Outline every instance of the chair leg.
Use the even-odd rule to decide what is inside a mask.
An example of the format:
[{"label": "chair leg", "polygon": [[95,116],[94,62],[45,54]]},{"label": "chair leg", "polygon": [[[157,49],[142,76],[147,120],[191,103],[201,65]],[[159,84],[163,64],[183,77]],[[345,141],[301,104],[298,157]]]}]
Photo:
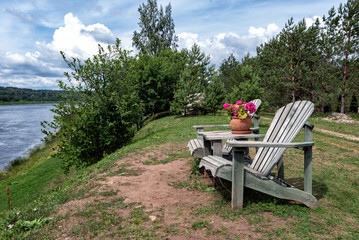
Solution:
[{"label": "chair leg", "polygon": [[238,210],[243,208],[243,204],[244,180],[244,156],[245,148],[236,148],[233,153],[232,175],[232,209],[234,210]]},{"label": "chair leg", "polygon": [[312,194],[312,149],[313,148],[309,147],[304,150],[304,191],[309,193]]},{"label": "chair leg", "polygon": [[284,166],[283,155],[278,162],[277,165],[278,177],[284,180]]}]

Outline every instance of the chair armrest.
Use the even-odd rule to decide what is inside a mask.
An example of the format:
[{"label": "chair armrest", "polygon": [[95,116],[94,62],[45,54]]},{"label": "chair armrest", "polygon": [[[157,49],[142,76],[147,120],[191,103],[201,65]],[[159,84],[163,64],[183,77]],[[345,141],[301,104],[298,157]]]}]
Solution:
[{"label": "chair armrest", "polygon": [[231,125],[227,124],[224,124],[220,125],[196,125],[191,127],[196,128],[196,131],[199,132],[203,132],[204,130],[204,128],[208,128],[221,127],[228,127]]},{"label": "chair armrest", "polygon": [[251,131],[254,132],[259,131],[259,127],[254,127],[250,128]]},{"label": "chair armrest", "polygon": [[221,127],[228,127],[231,125],[227,124],[224,124],[220,125],[196,125],[191,127],[196,128],[198,129],[199,128],[206,128]]},{"label": "chair armrest", "polygon": [[260,115],[259,117],[258,115],[254,113],[252,116],[252,118],[256,118],[257,120],[260,119]]},{"label": "chair armrest", "polygon": [[280,143],[265,142],[257,141],[240,141],[230,140],[226,142],[228,143],[227,144],[232,147],[269,147],[288,148],[299,148],[310,147],[314,145],[314,142],[304,142]]}]

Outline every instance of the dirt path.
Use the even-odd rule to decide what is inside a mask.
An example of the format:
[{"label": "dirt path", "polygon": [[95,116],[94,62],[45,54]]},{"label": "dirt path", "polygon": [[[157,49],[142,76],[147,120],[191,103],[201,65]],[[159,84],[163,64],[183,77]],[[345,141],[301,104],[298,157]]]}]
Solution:
[{"label": "dirt path", "polygon": [[[256,229],[255,224],[250,224],[244,215],[233,221],[221,217],[213,212],[199,213],[202,209],[210,208],[215,200],[218,199],[218,195],[198,190],[189,190],[185,188],[174,188],[174,183],[188,180],[190,175],[190,166],[189,161],[192,157],[184,158],[176,158],[165,164],[146,165],[150,162],[155,163],[167,159],[173,150],[178,152],[178,148],[188,152],[186,145],[176,145],[166,144],[153,149],[145,149],[141,152],[133,153],[126,157],[118,160],[115,167],[97,180],[89,184],[97,186],[91,191],[98,193],[93,196],[69,202],[63,205],[56,215],[65,217],[53,234],[59,239],[81,239],[70,235],[74,228],[83,229],[81,222],[89,220],[79,217],[91,204],[95,210],[97,204],[107,204],[113,202],[117,199],[124,199],[123,203],[129,206],[118,209],[110,209],[119,217],[127,219],[127,223],[131,222],[131,211],[139,207],[144,209],[149,218],[145,221],[146,228],[157,226],[156,232],[160,239],[228,239],[228,236],[243,239],[255,239],[263,237]],[[285,224],[284,220],[272,216],[266,212],[264,216],[268,221],[268,228],[275,227]],[[114,192],[113,196],[104,196],[103,192]],[[88,235],[86,239],[102,239],[102,237],[95,237]],[[118,171],[125,168],[129,171]],[[202,176],[208,181],[208,176]],[[112,229],[116,232],[118,227]],[[213,184],[209,180],[209,185]]]},{"label": "dirt path", "polygon": [[[327,130],[318,128],[314,128],[314,131],[316,131],[338,137],[343,138],[350,140],[359,141],[359,137],[358,137],[351,135],[347,134],[343,134]],[[272,120],[271,118],[261,117],[263,119],[268,120]]]},{"label": "dirt path", "polygon": [[350,140],[359,141],[359,137],[358,137],[351,135],[347,134],[343,134],[327,130],[318,128],[315,128],[314,131],[317,131],[327,134],[334,136],[341,137],[339,138],[344,138]]}]

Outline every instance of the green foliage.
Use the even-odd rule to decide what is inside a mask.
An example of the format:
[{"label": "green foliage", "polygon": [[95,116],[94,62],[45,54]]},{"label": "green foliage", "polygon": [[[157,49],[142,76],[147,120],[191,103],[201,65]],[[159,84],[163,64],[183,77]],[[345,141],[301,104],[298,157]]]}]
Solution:
[{"label": "green foliage", "polygon": [[268,101],[273,106],[281,106],[290,101],[301,99],[307,99],[315,103],[322,112],[335,111],[339,110],[343,113],[350,110],[351,98],[359,92],[358,75],[358,59],[359,39],[359,2],[354,0],[348,0],[345,4],[341,4],[337,10],[333,7],[323,19],[322,25],[318,18],[312,26],[306,26],[305,18],[297,23],[291,18],[279,34],[257,48],[257,59],[254,63],[259,71],[259,75],[262,79],[261,84],[265,89],[263,99]]},{"label": "green foliage", "polygon": [[[140,119],[142,109],[139,98],[136,84],[133,80],[131,67],[134,60],[128,56],[128,52],[120,48],[120,41],[118,40],[114,46],[109,45],[106,50],[99,46],[99,53],[92,58],[82,62],[78,59],[68,60],[62,52],[65,61],[73,72],[69,73],[65,73],[69,81],[68,85],[60,81],[59,84],[60,88],[66,91],[67,93],[53,111],[56,115],[52,123],[42,123],[45,127],[49,126],[55,129],[59,142],[58,151],[55,155],[62,160],[64,170],[68,172],[71,166],[81,167],[92,164],[98,161],[105,155],[114,151],[127,143],[133,136]],[[43,131],[49,135],[53,134],[52,131]]]},{"label": "green foliage", "polygon": [[[356,152],[358,141],[347,141],[315,130],[319,128],[335,131],[339,128],[342,133],[359,135],[358,126],[325,121],[320,118],[311,119],[315,126],[312,137],[316,140],[313,158],[317,165],[313,165],[313,194],[319,199],[321,206],[314,210],[283,200],[276,199],[246,188],[244,197],[245,207],[242,211],[232,211],[230,199],[224,198],[230,194],[230,185],[223,182],[216,182],[216,186],[210,181],[206,175],[188,174],[187,178],[181,179],[174,178],[170,186],[189,189],[196,195],[204,197],[199,205],[184,206],[180,209],[172,204],[168,204],[165,209],[157,208],[146,208],[139,202],[124,203],[125,197],[119,192],[115,195],[116,190],[107,189],[103,194],[95,190],[100,186],[91,184],[91,180],[102,180],[104,172],[107,176],[119,175],[119,171],[130,177],[122,167],[132,169],[132,165],[118,165],[118,160],[122,158],[141,156],[144,152],[152,151],[159,153],[158,146],[166,146],[180,143],[178,148],[169,150],[178,153],[173,157],[179,161],[194,161],[184,146],[192,138],[196,137],[196,131],[191,127],[194,125],[223,123],[227,121],[227,116],[207,116],[186,117],[170,116],[153,121],[138,131],[133,141],[128,145],[109,155],[93,166],[74,172],[57,184],[45,178],[28,184],[35,188],[40,183],[49,190],[35,199],[27,200],[26,179],[17,192],[21,192],[24,196],[22,206],[15,204],[17,209],[0,211],[0,239],[51,239],[58,236],[77,238],[84,237],[106,239],[119,239],[148,238],[152,239],[179,238],[196,238],[200,229],[211,235],[207,238],[239,238],[244,236],[234,236],[232,230],[223,226],[244,223],[249,224],[251,236],[260,235],[264,238],[297,239],[325,239],[329,236],[340,239],[357,239],[359,219],[358,211],[359,203],[358,155]],[[286,179],[295,186],[303,187],[303,152],[295,149],[286,152]],[[95,200],[68,214],[57,216],[60,207],[66,209],[66,205],[59,205],[72,200],[89,199],[89,194]],[[53,168],[46,159],[40,169],[27,173],[23,172],[16,181],[29,176],[35,178],[49,175],[48,170]],[[271,120],[260,118],[261,132],[265,132]],[[82,220],[76,222],[72,228],[58,228],[65,222],[73,221],[73,218]],[[176,222],[167,227],[163,221],[168,217],[173,217]],[[11,187],[12,200],[16,200],[15,182]],[[151,221],[149,216],[156,216],[157,220]],[[1,189],[4,195],[6,183]],[[198,164],[192,163],[198,170]],[[1,198],[0,203],[7,201]],[[223,193],[219,193],[221,185]],[[216,225],[219,221],[223,225]],[[57,215],[52,219],[47,218]]]},{"label": "green foliage", "polygon": [[203,103],[202,103],[208,82],[211,78],[214,72],[214,66],[210,65],[210,57],[205,55],[205,53],[201,52],[200,47],[196,44],[194,44],[190,51],[184,49],[184,54],[186,54],[186,64],[183,71],[182,71],[178,82],[173,93],[174,97],[171,103],[171,112],[176,113],[182,113],[186,114],[189,112],[194,112],[200,108],[204,108]]},{"label": "green foliage", "polygon": [[201,91],[201,86],[199,81],[192,74],[192,72],[189,67],[186,66],[181,75],[179,80],[176,85],[174,93],[174,98],[171,103],[170,108],[171,112],[177,114],[182,113],[187,114],[189,111],[189,109],[198,108],[200,103],[200,98],[203,97],[200,93]]},{"label": "green foliage", "polygon": [[217,111],[218,110],[222,107],[223,101],[225,97],[225,91],[223,82],[219,79],[218,75],[213,75],[205,90],[205,107],[208,111],[213,113],[215,115]]},{"label": "green foliage", "polygon": [[174,89],[185,63],[185,56],[183,52],[178,52],[170,50],[163,50],[156,56],[152,56],[144,54],[139,54],[133,68],[131,69],[133,72],[132,76],[139,86],[139,96],[141,100],[145,105],[144,112],[145,116],[169,110],[170,104],[169,104],[173,99],[173,95]]},{"label": "green foliage", "polygon": [[65,93],[63,91],[47,90],[37,90],[20,88],[10,87],[1,87],[0,85],[0,103],[17,102],[21,101],[30,102],[53,102],[61,100],[60,96]]},{"label": "green foliage", "polygon": [[177,46],[178,37],[175,35],[174,22],[171,15],[171,4],[167,5],[164,12],[162,5],[158,8],[156,0],[148,0],[146,5],[144,2],[138,9],[139,14],[140,12],[140,22],[138,23],[141,29],[140,32],[135,31],[132,40],[133,40],[133,44],[141,53],[148,54],[152,56],[157,56],[162,50],[166,49],[170,49],[175,50]]},{"label": "green foliage", "polygon": [[241,66],[240,77],[242,79],[242,83],[238,85],[233,87],[233,89],[231,93],[227,95],[226,100],[228,102],[234,103],[240,100],[247,102],[257,98],[261,99],[264,92],[264,90],[260,85],[260,79],[257,74],[254,73],[252,67],[247,65]]},{"label": "green foliage", "polygon": [[219,69],[220,73],[219,77],[224,84],[227,93],[231,93],[236,85],[238,85],[238,83],[240,79],[239,75],[240,71],[240,64],[236,59],[232,53],[227,59],[223,60],[221,64]]}]

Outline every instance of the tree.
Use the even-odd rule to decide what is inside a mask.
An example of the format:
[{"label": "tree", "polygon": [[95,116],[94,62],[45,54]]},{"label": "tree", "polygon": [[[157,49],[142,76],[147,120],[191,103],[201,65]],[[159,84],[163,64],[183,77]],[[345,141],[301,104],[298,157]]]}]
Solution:
[{"label": "tree", "polygon": [[338,28],[339,26],[339,32],[338,45],[340,53],[339,54],[339,60],[341,67],[341,83],[337,84],[340,86],[341,93],[340,94],[341,99],[340,102],[341,103],[340,112],[345,113],[346,98],[354,87],[359,83],[357,79],[353,78],[351,75],[351,71],[356,71],[352,68],[357,68],[357,62],[359,47],[359,0],[348,0],[346,4],[340,4],[338,11],[340,18]]},{"label": "tree", "polygon": [[217,74],[214,74],[211,79],[205,91],[205,108],[209,111],[216,115],[217,110],[221,108],[223,101],[225,97],[225,91],[223,82],[221,80]]},{"label": "tree", "polygon": [[173,95],[176,85],[180,78],[186,60],[186,56],[184,52],[179,52],[166,49],[162,51],[156,56],[152,56],[140,53],[137,58],[137,60],[133,68],[133,76],[139,87],[139,94],[141,101],[145,103],[144,116],[151,115],[159,112],[168,111],[170,107],[170,103],[173,99]]},{"label": "tree", "polygon": [[202,88],[200,83],[196,77],[192,75],[191,69],[187,65],[182,72],[179,80],[176,85],[174,93],[174,98],[171,103],[170,108],[171,112],[175,114],[183,114],[185,115],[190,112],[190,110],[198,108],[200,101],[203,96],[201,93]]},{"label": "tree", "polygon": [[228,58],[222,61],[219,69],[220,73],[219,77],[224,84],[225,89],[227,93],[231,93],[233,89],[233,88],[238,82],[239,78],[238,78],[240,70],[240,63],[238,62],[233,54],[231,54]]},{"label": "tree", "polygon": [[295,101],[298,99],[312,99],[314,95],[312,88],[314,85],[316,67],[314,67],[319,59],[319,54],[317,48],[317,40],[319,32],[318,26],[314,26],[307,28],[305,19],[295,24],[292,17],[279,34],[266,43],[257,48],[258,57],[261,70],[261,78],[265,80],[264,84],[266,91],[266,97],[271,103],[271,105],[278,106],[285,104],[289,101]]},{"label": "tree", "polygon": [[171,4],[167,5],[164,12],[162,5],[158,8],[156,0],[148,0],[147,4],[143,4],[139,6],[138,11],[140,14],[140,21],[138,24],[141,28],[140,32],[135,31],[132,38],[133,44],[141,53],[148,54],[153,56],[157,56],[159,52],[165,49],[170,49],[175,50],[177,47],[178,38],[175,34],[175,27],[174,22],[171,16]]},{"label": "tree", "polygon": [[70,83],[59,82],[59,87],[66,91],[62,101],[52,110],[55,114],[54,121],[50,123],[45,122],[41,124],[46,129],[49,127],[54,129],[51,133],[50,129],[43,132],[51,136],[54,132],[59,140],[58,150],[56,156],[60,158],[65,172],[68,172],[72,166],[80,167],[95,163],[101,159],[105,154],[110,153],[123,146],[131,139],[135,132],[142,109],[137,92],[137,87],[130,76],[133,58],[129,56],[129,52],[121,49],[119,39],[116,44],[105,49],[99,46],[99,52],[92,59],[88,59],[83,62],[78,59],[74,59],[68,60],[63,52],[63,59],[72,70],[71,73],[64,73]]},{"label": "tree", "polygon": [[254,73],[252,67],[247,65],[243,65],[241,71],[241,79],[243,79],[243,82],[241,84],[234,87],[232,93],[227,96],[226,101],[232,103],[236,102],[240,100],[247,102],[259,98],[261,99],[263,95],[264,91],[264,90],[260,85],[260,79],[258,75]]},{"label": "tree", "polygon": [[339,17],[336,13],[334,6],[328,12],[328,16],[323,16],[323,21],[324,25],[319,34],[318,43],[318,49],[320,53],[320,57],[319,64],[317,68],[317,80],[313,88],[314,96],[314,102],[320,106],[321,112],[329,111],[330,108],[335,109],[337,108],[337,98],[340,93],[338,88],[336,82],[339,76],[338,73],[338,67],[336,61],[338,54],[338,50],[337,39],[339,35],[338,31]]},{"label": "tree", "polygon": [[200,47],[196,44],[194,44],[189,52],[188,50],[183,50],[183,52],[186,56],[186,60],[184,69],[181,73],[179,81],[176,86],[174,93],[174,98],[171,104],[171,111],[174,113],[180,113],[184,111],[185,115],[189,107],[194,108],[199,104],[198,101],[204,97],[205,90],[214,72],[214,66],[210,64],[210,57],[205,55],[205,53],[201,52]]}]

